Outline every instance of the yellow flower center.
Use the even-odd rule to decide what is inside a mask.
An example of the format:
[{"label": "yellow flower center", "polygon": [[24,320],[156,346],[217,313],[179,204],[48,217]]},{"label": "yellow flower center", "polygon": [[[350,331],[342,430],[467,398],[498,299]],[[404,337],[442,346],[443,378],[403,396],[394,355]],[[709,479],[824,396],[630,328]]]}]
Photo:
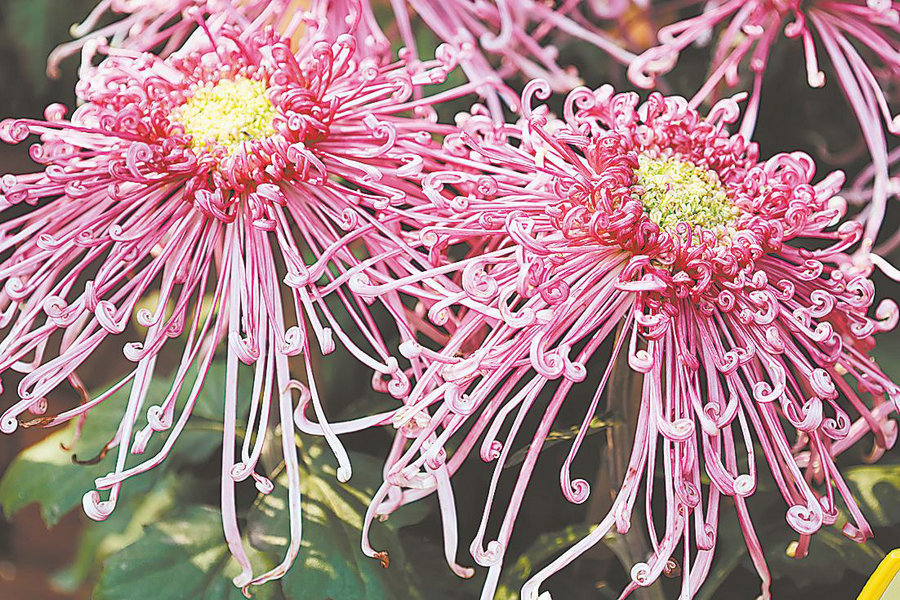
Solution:
[{"label": "yellow flower center", "polygon": [[693,227],[697,225],[711,230],[730,226],[741,212],[729,199],[722,183],[714,172],[677,158],[653,158],[643,154],[638,156],[639,167],[636,171],[636,187],[643,189],[638,195],[649,218],[663,229],[673,229],[683,221]]},{"label": "yellow flower center", "polygon": [[276,133],[272,123],[277,111],[267,97],[267,87],[264,82],[239,77],[232,80],[224,79],[215,84],[209,84],[198,88],[186,102],[173,110],[171,117],[183,126],[185,133],[192,137],[191,146],[195,149],[216,145],[224,147],[231,153],[244,142],[268,138]]}]

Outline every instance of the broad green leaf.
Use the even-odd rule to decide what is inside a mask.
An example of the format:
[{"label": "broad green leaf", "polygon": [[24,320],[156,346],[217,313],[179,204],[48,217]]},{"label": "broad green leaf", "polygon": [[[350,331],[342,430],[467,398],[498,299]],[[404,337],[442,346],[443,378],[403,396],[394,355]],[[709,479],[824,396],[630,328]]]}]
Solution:
[{"label": "broad green leaf", "polygon": [[175,474],[170,472],[158,482],[147,494],[127,496],[106,521],[88,523],[82,532],[74,562],[70,566],[54,575],[53,580],[55,586],[65,591],[74,592],[95,573],[106,558],[137,540],[142,534],[145,527],[158,520],[175,506],[177,502],[185,500],[185,488],[192,487],[184,474]]},{"label": "broad green leaf", "polygon": [[[301,554],[282,580],[251,590],[255,599],[317,600],[351,598],[370,600],[404,598],[432,598],[424,591],[431,582],[423,579],[414,585],[417,574],[406,561],[396,530],[396,519],[374,525],[373,542],[390,553],[390,566],[385,570],[378,561],[364,556],[359,545],[364,512],[381,472],[378,459],[363,455],[352,456],[356,472],[351,484],[337,483],[332,456],[318,444],[305,449],[301,476],[303,518]],[[107,531],[112,539],[104,538],[85,551],[109,555],[94,595],[95,600],[139,598],[142,590],[152,589],[157,598],[237,600],[242,597],[229,578],[238,573],[223,538],[220,514],[206,507],[192,505],[160,519],[138,537],[133,537],[135,520],[146,524],[139,507],[127,527]],[[260,495],[247,517],[244,532],[257,574],[280,562],[287,546],[290,529],[285,478],[283,473],[275,479],[275,490],[269,495]],[[172,499],[176,504],[183,500],[178,486]],[[119,552],[123,539],[134,542]],[[147,503],[158,503],[148,496]]]},{"label": "broad green leaf", "polygon": [[[362,455],[353,455],[354,474],[350,482],[345,485],[337,481],[331,455],[322,446],[311,446],[305,452],[306,463],[301,469],[302,515],[302,547],[295,563],[282,580],[285,596],[290,599],[317,600],[355,598],[370,600],[392,600],[396,598],[430,598],[418,590],[392,520],[372,526],[372,541],[376,549],[389,552],[389,566],[385,569],[380,562],[363,554],[360,545],[364,515],[376,481],[380,480],[381,464],[376,459]],[[288,544],[289,521],[287,479],[283,473],[276,480],[275,490],[270,495],[261,495],[248,517],[248,530],[251,541],[273,559],[280,560]]]},{"label": "broad green leaf", "polygon": [[[23,507],[38,502],[45,522],[52,526],[63,515],[81,503],[83,495],[94,487],[94,480],[114,470],[116,448],[95,464],[73,464],[73,457],[83,460],[97,457],[116,432],[128,399],[129,386],[91,410],[81,435],[70,451],[65,450],[75,436],[73,423],[25,450],[16,457],[0,481],[0,504],[6,516],[10,517]],[[214,362],[207,376],[203,389],[186,428],[177,441],[169,457],[160,465],[127,481],[123,493],[140,495],[150,489],[164,471],[174,465],[203,463],[221,446],[222,418],[224,399],[224,364]],[[170,387],[171,377],[153,379],[137,428],[142,428],[146,423],[146,407],[163,401]],[[127,464],[133,465],[152,457],[160,450],[168,432],[161,432],[154,435],[143,455],[131,455]],[[249,398],[250,377],[242,377],[239,399]],[[179,410],[188,395],[189,389],[182,389],[179,404]],[[244,401],[241,408],[248,410],[249,402]]]},{"label": "broad green leaf", "polygon": [[[124,405],[124,397],[115,397],[96,408],[86,422],[83,432],[70,452],[62,448],[72,442],[74,427],[67,427],[51,435],[20,453],[13,461],[0,482],[0,503],[6,516],[11,517],[22,508],[32,503],[38,503],[44,520],[49,525],[54,525],[62,516],[81,503],[83,495],[93,488],[95,479],[111,471],[115,462],[115,451],[111,452],[96,464],[74,464],[74,456],[83,459],[96,456],[114,434],[118,425],[118,414]],[[136,477],[129,488],[135,493],[144,493],[152,484],[153,475]]]},{"label": "broad green leaf", "polygon": [[[93,600],[120,600],[152,597],[169,600],[243,600],[242,591],[233,585],[232,578],[239,573],[239,567],[231,557],[223,536],[221,514],[216,510],[195,505],[187,508],[181,514],[162,520],[147,528],[139,539],[108,559],[93,594]],[[258,600],[273,600],[282,598],[278,582],[272,582],[253,588],[253,597]],[[257,572],[271,567],[270,562],[260,553],[248,548],[251,560]]]}]

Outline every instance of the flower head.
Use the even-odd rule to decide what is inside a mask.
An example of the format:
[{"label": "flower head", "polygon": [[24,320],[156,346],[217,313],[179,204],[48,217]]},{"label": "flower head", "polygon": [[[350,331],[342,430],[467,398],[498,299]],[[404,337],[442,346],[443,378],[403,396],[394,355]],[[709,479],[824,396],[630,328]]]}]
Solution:
[{"label": "flower head", "polygon": [[[415,277],[425,290],[439,291],[440,301],[408,285],[412,278],[373,287],[358,277],[351,285],[362,295],[397,290],[419,295],[434,323],[447,327],[448,337],[440,351],[406,343],[406,354],[427,357],[428,366],[393,419],[398,439],[387,464],[385,481],[370,510],[369,519],[436,491],[443,509],[447,557],[457,572],[469,574],[455,563],[457,533],[452,476],[475,447],[483,461],[496,463],[484,513],[470,548],[476,562],[490,568],[483,597],[492,597],[514,525],[543,443],[574,386],[588,386],[593,396],[559,475],[563,495],[574,503],[585,502],[591,486],[569,472],[616,364],[626,364],[643,383],[633,449],[613,506],[598,528],[534,576],[523,588],[523,598],[534,600],[542,582],[615,529],[628,531],[638,494],[645,494],[651,557],[633,568],[630,590],[656,581],[681,545],[684,595],[692,598],[712,562],[721,497],[731,497],[767,597],[769,576],[745,501],[754,490],[764,459],[787,505],[786,521],[800,536],[799,552],[804,552],[814,531],[836,520],[840,506],[850,514],[843,532],[859,542],[872,535],[832,458],[869,432],[874,438],[873,459],[896,441],[897,425],[887,418],[900,398],[900,389],[869,358],[870,336],[897,324],[897,307],[888,300],[869,318],[874,296],[872,282],[837,269],[836,260],[860,238],[860,224],[840,221],[846,206],[836,194],[844,178],[837,172],[814,184],[815,164],[803,153],[781,154],[761,162],[756,145],[725,129],[740,115],[735,100],[722,100],[703,118],[682,98],[653,94],[641,105],[636,94],[614,94],[609,87],[571,92],[561,121],[551,117],[545,107],[529,109],[534,93],[546,99],[550,87],[533,81],[523,93],[524,116],[520,124],[495,127],[485,117],[471,116],[444,145],[459,158],[459,169],[427,175],[422,185],[432,202],[451,211],[447,220],[423,231],[422,240],[444,263]],[[510,496],[499,502],[502,520],[491,525],[502,475],[528,415],[540,417]],[[455,262],[443,251],[460,245],[474,250]],[[816,240],[816,250],[806,249],[800,241]],[[489,525],[498,537],[486,542]],[[664,505],[664,519],[653,512]]]},{"label": "flower head", "polygon": [[[594,19],[616,19],[628,5],[624,2],[569,2],[559,7],[532,0],[473,2],[466,0],[446,2],[425,0],[408,3],[393,3],[395,29],[405,47],[401,55],[414,70],[421,59],[412,23],[419,20],[441,41],[458,49],[461,70],[487,100],[494,115],[502,116],[501,97],[514,108],[518,97],[504,84],[504,78],[513,73],[546,78],[559,90],[569,90],[580,83],[574,67],[560,65],[552,37],[557,33],[591,44],[620,64],[628,64],[635,56],[610,34],[590,23]],[[73,33],[78,39],[57,49],[51,57],[48,68],[54,73],[61,59],[83,47],[89,39],[112,38],[111,45],[145,51],[165,43],[164,56],[193,34],[196,39],[196,19],[202,18],[204,25],[214,31],[223,24],[269,24],[288,37],[306,26],[328,40],[342,34],[350,22],[361,55],[375,57],[384,63],[391,62],[395,48],[377,20],[370,0],[278,0],[271,2],[256,0],[104,0]],[[111,25],[94,30],[101,16],[107,11],[122,14],[123,18]]]},{"label": "flower head", "polygon": [[[1,415],[0,430],[11,434],[27,411],[39,416],[26,424],[50,426],[81,417],[130,383],[128,407],[106,450],[118,448],[115,470],[96,481],[97,490],[84,495],[84,508],[92,518],[104,519],[112,512],[124,481],[161,463],[187,423],[217,349],[227,354],[222,473],[222,506],[226,537],[242,569],[239,586],[282,575],[299,549],[299,474],[293,432],[297,426],[323,433],[337,456],[341,480],[350,477],[350,462],[324,416],[312,369],[313,343],[326,355],[339,343],[375,372],[374,385],[399,397],[409,389],[408,373],[390,353],[367,302],[347,290],[347,272],[378,257],[380,266],[398,275],[421,258],[401,240],[400,230],[419,227],[416,207],[428,205],[415,181],[441,151],[430,135],[450,132],[430,117],[429,104],[467,92],[454,88],[425,100],[412,97],[425,84],[443,81],[454,62],[445,50],[413,74],[399,63],[382,67],[358,57],[350,34],[328,42],[309,37],[297,50],[270,29],[241,30],[224,24],[207,44],[165,59],[128,50],[114,50],[77,85],[82,103],[68,119],[60,105],[48,107],[45,120],[8,120],[0,124],[0,137],[10,143],[41,136],[30,152],[43,171],[1,178],[0,210],[28,203],[35,208],[0,225],[0,334],[0,373],[22,372],[17,402]],[[237,483],[252,477],[263,492],[272,486],[257,466],[264,440],[276,421],[280,427],[286,471],[290,482],[291,545],[282,565],[255,578],[240,541],[234,498]],[[76,371],[108,337],[129,335],[131,318],[147,330],[143,340],[126,342],[123,353],[136,366],[107,392],[65,411],[52,399],[53,391],[67,380],[82,390]],[[184,342],[172,389],[165,398],[148,397],[148,384],[163,349]],[[416,333],[396,295],[379,302],[395,322],[402,340]],[[254,367],[253,398],[237,398],[238,362]],[[252,403],[242,448],[235,449],[237,403]],[[291,389],[296,389],[318,412],[315,425],[295,414]],[[167,437],[159,454],[135,463],[155,435]],[[297,384],[287,363],[294,355],[309,384]],[[138,430],[135,423],[145,411],[149,425]]]},{"label": "flower head", "polygon": [[[738,85],[743,64],[752,76],[752,92],[740,130],[747,139],[751,136],[756,123],[764,76],[772,49],[782,31],[787,38],[798,38],[802,43],[808,84],[816,89],[827,81],[819,66],[822,50],[831,64],[837,80],[856,116],[867,148],[873,160],[874,183],[869,200],[863,250],[869,250],[876,241],[883,219],[889,194],[888,155],[889,144],[885,134],[900,134],[900,117],[890,111],[888,91],[900,71],[900,14],[897,3],[872,0],[853,0],[846,2],[823,0],[731,0],[703,10],[702,14],[662,27],[658,32],[659,45],[647,50],[629,65],[629,76],[635,84],[648,88],[653,86],[657,75],[668,72],[676,65],[681,52],[692,44],[700,44],[715,39],[709,77],[690,102],[693,108],[712,95],[723,81],[730,87]],[[707,3],[695,2],[696,7],[706,7]]]}]

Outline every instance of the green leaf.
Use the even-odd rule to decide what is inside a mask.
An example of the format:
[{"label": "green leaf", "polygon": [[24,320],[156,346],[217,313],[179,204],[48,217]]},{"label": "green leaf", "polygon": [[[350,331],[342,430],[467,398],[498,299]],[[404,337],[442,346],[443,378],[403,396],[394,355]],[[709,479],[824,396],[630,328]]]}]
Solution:
[{"label": "green leaf", "polygon": [[184,474],[177,475],[170,473],[157,483],[151,491],[144,495],[133,495],[126,497],[106,521],[88,523],[82,532],[74,562],[70,566],[54,575],[53,580],[54,585],[62,590],[74,593],[86,581],[99,570],[103,560],[137,540],[143,532],[144,527],[158,520],[176,505],[176,502],[184,500],[185,490],[191,483],[185,480]]},{"label": "green leaf", "polygon": [[561,530],[540,535],[524,554],[519,556],[514,564],[505,569],[501,577],[497,597],[503,600],[515,600],[519,598],[519,592],[523,584],[541,567],[548,561],[587,535],[594,529],[595,525],[579,524],[569,526]]},{"label": "green leaf", "polygon": [[[410,591],[409,571],[397,534],[389,522],[373,527],[373,545],[390,553],[390,567],[383,568],[380,562],[364,555],[360,548],[363,519],[372,489],[366,484],[380,476],[380,464],[375,458],[358,455],[353,457],[354,473],[352,483],[342,484],[337,481],[331,456],[320,446],[311,446],[307,452],[308,462],[301,469],[303,535],[302,548],[295,564],[282,579],[285,596],[292,599],[315,600],[354,598],[369,600],[387,600],[422,597],[415,590]],[[284,473],[275,480],[276,488],[270,495],[261,495],[247,519],[251,540],[271,557],[282,557],[288,542],[286,535],[289,530],[286,478]]]},{"label": "green leaf", "polygon": [[[0,506],[8,518],[30,503],[39,504],[43,518],[48,525],[54,525],[61,516],[80,504],[84,494],[94,488],[94,480],[114,470],[116,448],[95,464],[73,464],[73,455],[82,460],[98,456],[115,433],[127,403],[130,385],[90,411],[81,435],[70,452],[64,449],[74,438],[73,423],[25,450],[16,457],[0,481]],[[162,464],[127,481],[123,493],[139,495],[148,491],[163,473],[174,465],[197,464],[206,461],[221,445],[222,419],[224,400],[224,364],[214,363],[210,369],[200,396],[188,423],[175,445],[171,454]],[[170,388],[173,377],[155,378],[151,383],[144,409],[136,428],[142,428],[146,423],[146,407],[162,402]],[[154,435],[143,455],[129,457],[128,465],[136,464],[153,456],[161,449],[168,432],[161,432]],[[239,397],[246,398],[250,395],[250,377],[242,377]],[[189,389],[183,389],[177,406],[179,411],[186,399]],[[249,401],[242,406],[249,411]],[[190,373],[188,383],[193,379]]]},{"label": "green leaf", "polygon": [[[111,398],[108,402],[98,406],[86,423],[82,434],[71,452],[62,448],[73,439],[74,426],[66,427],[25,450],[16,457],[0,481],[0,503],[6,516],[11,517],[22,508],[32,503],[39,504],[42,517],[49,527],[54,525],[62,516],[81,503],[82,496],[94,486],[94,479],[112,471],[116,457],[112,451],[97,464],[81,465],[73,464],[73,456],[88,457],[97,455],[115,432],[118,425],[116,410],[124,406],[123,398]],[[134,478],[132,488],[135,493],[144,493],[152,482],[148,476]]]},{"label": "green leaf", "polygon": [[[357,598],[372,600],[400,598],[433,598],[440,590],[441,598],[457,597],[449,591],[460,583],[443,562],[440,551],[433,541],[405,535],[404,540],[417,549],[413,554],[405,554],[399,530],[424,519],[432,506],[426,501],[421,501],[399,511],[386,520],[374,523],[369,534],[373,547],[388,554],[389,566],[385,569],[380,561],[364,556],[360,547],[365,512],[376,489],[381,483],[382,461],[367,455],[352,453],[353,475],[348,484],[337,481],[333,457],[322,444],[304,446],[301,480],[303,535],[301,551],[295,564],[282,580],[286,598],[310,600]],[[289,520],[286,477],[283,473],[275,479],[276,489],[269,495],[260,495],[247,519],[250,540],[274,560],[281,561],[288,542]]]},{"label": "green leaf", "polygon": [[[231,581],[240,571],[238,565],[231,557],[222,532],[222,522],[220,512],[209,507],[191,506],[178,515],[159,522],[149,527],[139,539],[108,559],[99,582],[93,593],[93,600],[117,600],[153,597],[169,600],[244,600],[242,593]],[[277,581],[253,588],[253,597],[258,600],[274,600],[282,597]],[[271,567],[267,559],[260,553],[248,548],[251,561],[258,572]]]},{"label": "green leaf", "polygon": [[[575,439],[579,431],[580,426],[573,426],[564,430],[554,430],[549,433],[542,444],[542,451],[562,442]],[[593,435],[618,424],[616,420],[609,418],[603,418],[593,417],[588,425],[588,430],[585,435],[588,436]],[[518,450],[509,457],[504,468],[510,468],[521,463],[525,458],[530,446],[526,446]]]},{"label": "green leaf", "polygon": [[[380,462],[371,456],[353,455],[355,471],[352,485],[337,482],[333,457],[322,446],[314,445],[307,448],[301,468],[303,522],[301,554],[283,579],[252,589],[253,597],[267,599],[316,600],[354,598],[369,600],[404,598],[432,598],[424,591],[432,581],[416,580],[417,572],[406,560],[396,531],[398,519],[375,525],[373,539],[376,546],[390,551],[390,567],[384,570],[379,561],[365,557],[359,546],[364,512],[380,476]],[[224,542],[219,512],[196,504],[177,511],[173,517],[149,519],[156,522],[137,537],[133,536],[135,523],[146,524],[147,507],[139,507],[125,529],[120,525],[105,530],[100,541],[84,551],[108,555],[93,599],[107,600],[145,597],[146,590],[154,590],[155,597],[170,599],[238,599],[242,597],[230,579],[239,572]],[[261,494],[249,512],[244,529],[247,547],[257,575],[282,560],[290,531],[286,481],[283,471],[275,480],[275,489],[268,495]],[[171,500],[147,498],[147,503],[170,505],[184,502],[182,473],[170,477],[176,483]],[[121,550],[123,539],[133,543]]]},{"label": "green leaf", "polygon": [[871,525],[878,527],[887,527],[900,524],[900,471],[900,464],[881,464],[879,465],[862,465],[849,468],[844,471],[844,477],[852,491],[864,515]]},{"label": "green leaf", "polygon": [[833,526],[822,529],[813,535],[808,554],[802,558],[791,558],[786,551],[792,544],[788,539],[768,544],[766,556],[773,578],[788,578],[798,588],[815,585],[839,583],[850,573],[855,573],[865,578],[869,578],[884,556],[884,552],[871,541],[860,544],[849,539]]}]

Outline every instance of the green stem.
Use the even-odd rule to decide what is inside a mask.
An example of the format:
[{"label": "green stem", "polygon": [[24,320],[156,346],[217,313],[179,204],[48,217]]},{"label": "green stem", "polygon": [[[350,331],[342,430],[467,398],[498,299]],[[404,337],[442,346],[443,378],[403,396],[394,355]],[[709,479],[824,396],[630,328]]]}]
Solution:
[{"label": "green stem", "polygon": [[[625,476],[633,445],[642,396],[643,376],[630,368],[627,362],[627,352],[619,352],[611,373],[606,392],[607,398],[606,414],[610,415],[614,424],[606,430],[607,442],[593,485],[594,490],[588,508],[588,517],[591,522],[599,522],[608,512]],[[634,563],[646,561],[651,552],[646,526],[640,519],[634,519],[628,532],[597,550],[598,558],[612,551],[628,572]],[[657,582],[650,586],[637,589],[632,596],[638,600],[665,600],[661,583]],[[628,335],[620,328],[618,335]]]}]

